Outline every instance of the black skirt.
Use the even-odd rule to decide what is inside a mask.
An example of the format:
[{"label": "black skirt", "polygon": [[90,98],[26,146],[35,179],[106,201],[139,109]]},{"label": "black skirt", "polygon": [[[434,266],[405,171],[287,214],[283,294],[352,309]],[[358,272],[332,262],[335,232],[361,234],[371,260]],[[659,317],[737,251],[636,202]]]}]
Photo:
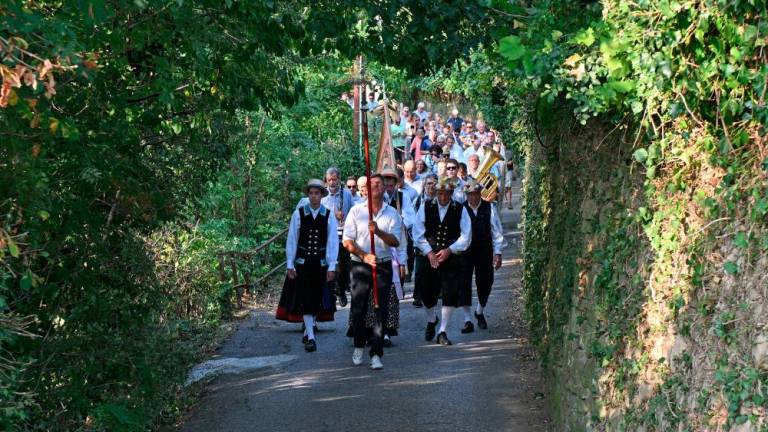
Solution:
[{"label": "black skirt", "polygon": [[312,264],[296,265],[297,278],[291,280],[286,276],[276,313],[276,319],[291,322],[303,322],[303,315],[314,315],[316,321],[334,321],[335,305],[335,299],[326,280],[327,266],[322,266],[318,263]]}]

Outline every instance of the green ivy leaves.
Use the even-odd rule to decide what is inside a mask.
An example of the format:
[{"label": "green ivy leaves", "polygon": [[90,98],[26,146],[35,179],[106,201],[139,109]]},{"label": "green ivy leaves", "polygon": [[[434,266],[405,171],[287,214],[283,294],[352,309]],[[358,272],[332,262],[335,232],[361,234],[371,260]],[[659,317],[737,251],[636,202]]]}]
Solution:
[{"label": "green ivy leaves", "polygon": [[501,39],[499,42],[499,53],[504,57],[513,62],[519,60],[525,55],[527,51],[526,47],[522,44],[519,36],[511,35]]}]

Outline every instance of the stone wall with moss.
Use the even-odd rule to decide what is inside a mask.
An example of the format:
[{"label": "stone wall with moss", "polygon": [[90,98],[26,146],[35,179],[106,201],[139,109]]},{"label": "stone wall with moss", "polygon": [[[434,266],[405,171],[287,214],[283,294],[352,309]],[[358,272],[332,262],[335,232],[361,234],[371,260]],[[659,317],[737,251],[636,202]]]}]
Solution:
[{"label": "stone wall with moss", "polygon": [[558,428],[565,430],[767,430],[766,403],[768,396],[768,253],[766,165],[758,147],[746,146],[724,154],[706,132],[687,124],[676,124],[677,132],[637,151],[630,126],[616,126],[598,119],[583,126],[570,121],[555,122],[527,147],[524,204],[524,281],[528,318],[550,385],[550,399]]}]

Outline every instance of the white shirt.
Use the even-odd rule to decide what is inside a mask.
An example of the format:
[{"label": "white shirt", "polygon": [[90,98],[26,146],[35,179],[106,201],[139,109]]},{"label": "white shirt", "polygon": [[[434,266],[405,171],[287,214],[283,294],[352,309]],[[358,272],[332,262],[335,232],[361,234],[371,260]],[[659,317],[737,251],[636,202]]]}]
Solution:
[{"label": "white shirt", "polygon": [[[414,208],[412,199],[409,192],[403,191],[403,201],[400,205],[400,210],[399,215],[401,216],[403,225],[407,229],[411,229],[413,225],[416,216],[416,212]],[[385,200],[390,203],[390,198],[388,194],[389,193],[385,193]],[[396,207],[392,206],[395,211],[399,210]]]},{"label": "white shirt", "polygon": [[405,188],[407,189],[409,188],[416,192],[416,196],[412,196],[413,201],[422,193],[423,189],[423,180],[419,178],[417,173],[416,179],[412,180],[405,179],[404,182],[407,187]]},{"label": "white shirt", "polygon": [[460,162],[467,163],[466,159],[464,157],[464,150],[462,146],[455,141],[454,140],[454,144],[452,146],[449,154],[450,158],[452,158]]},{"label": "white shirt", "polygon": [[[354,241],[359,249],[366,253],[370,253],[370,238],[368,226],[369,220],[368,204],[367,201],[352,207],[345,221],[343,232],[343,240],[350,240]],[[402,224],[401,219],[394,208],[383,202],[379,212],[373,217],[379,228],[379,229],[392,235],[399,239],[401,238],[401,230]],[[391,259],[390,246],[383,241],[380,237],[375,236],[375,254],[378,259]]]},{"label": "white shirt", "polygon": [[465,182],[458,177],[454,180],[456,180],[456,187],[454,190],[452,197],[453,200],[461,204],[463,204],[466,200],[466,196],[463,189],[464,189]]},{"label": "white shirt", "polygon": [[[298,246],[298,239],[300,228],[301,217],[298,208],[293,213],[291,218],[285,250],[286,252],[287,269],[295,269],[295,259]],[[328,218],[328,222],[327,226],[328,232],[326,244],[326,260],[328,267],[328,271],[335,271],[336,262],[338,253],[338,238],[332,234],[337,230],[336,217],[331,213]],[[313,219],[317,219],[318,214],[323,206],[313,209],[307,205],[305,208],[309,209],[312,215]]]},{"label": "white shirt", "polygon": [[[335,218],[335,212],[338,208],[342,210],[342,214],[341,223],[337,222],[338,235],[340,240],[341,231],[343,227],[343,223],[351,208],[355,203],[352,193],[345,187],[340,187],[333,195],[329,190],[327,195],[321,199],[321,204],[331,211],[331,216]],[[297,204],[296,210],[309,204],[309,199],[303,196]],[[340,204],[343,199],[343,206]]]},{"label": "white shirt", "polygon": [[[500,255],[505,243],[500,218],[494,204],[490,204],[491,212],[490,220],[491,224],[491,235],[494,254]],[[468,204],[468,206],[475,217],[477,214],[479,207],[475,208]]]},{"label": "white shirt", "polygon": [[[460,235],[458,239],[448,247],[453,254],[465,251],[470,246],[472,237],[472,231],[471,220],[466,209],[462,205],[462,210],[460,224]],[[426,255],[433,250],[425,237],[426,233],[425,220],[425,206],[421,205],[418,211],[413,229],[414,246],[421,250],[424,255]],[[443,207],[436,201],[438,205],[439,220],[442,222],[447,212],[449,204]]]}]

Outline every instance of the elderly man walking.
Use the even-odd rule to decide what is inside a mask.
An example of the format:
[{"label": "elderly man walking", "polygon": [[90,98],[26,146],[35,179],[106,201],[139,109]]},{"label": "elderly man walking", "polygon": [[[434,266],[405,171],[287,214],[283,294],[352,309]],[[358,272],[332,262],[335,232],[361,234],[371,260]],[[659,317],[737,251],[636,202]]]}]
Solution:
[{"label": "elderly man walking", "polygon": [[415,244],[421,253],[417,260],[416,281],[426,312],[427,324],[425,332],[425,340],[430,341],[434,338],[436,323],[435,307],[437,303],[438,297],[442,296],[442,321],[436,342],[444,346],[453,344],[447,336],[447,326],[451,315],[459,303],[459,290],[464,279],[461,274],[463,268],[461,254],[470,246],[472,238],[471,220],[465,207],[452,199],[455,186],[455,179],[443,177],[436,186],[438,199],[427,201],[419,208],[413,230]]}]

